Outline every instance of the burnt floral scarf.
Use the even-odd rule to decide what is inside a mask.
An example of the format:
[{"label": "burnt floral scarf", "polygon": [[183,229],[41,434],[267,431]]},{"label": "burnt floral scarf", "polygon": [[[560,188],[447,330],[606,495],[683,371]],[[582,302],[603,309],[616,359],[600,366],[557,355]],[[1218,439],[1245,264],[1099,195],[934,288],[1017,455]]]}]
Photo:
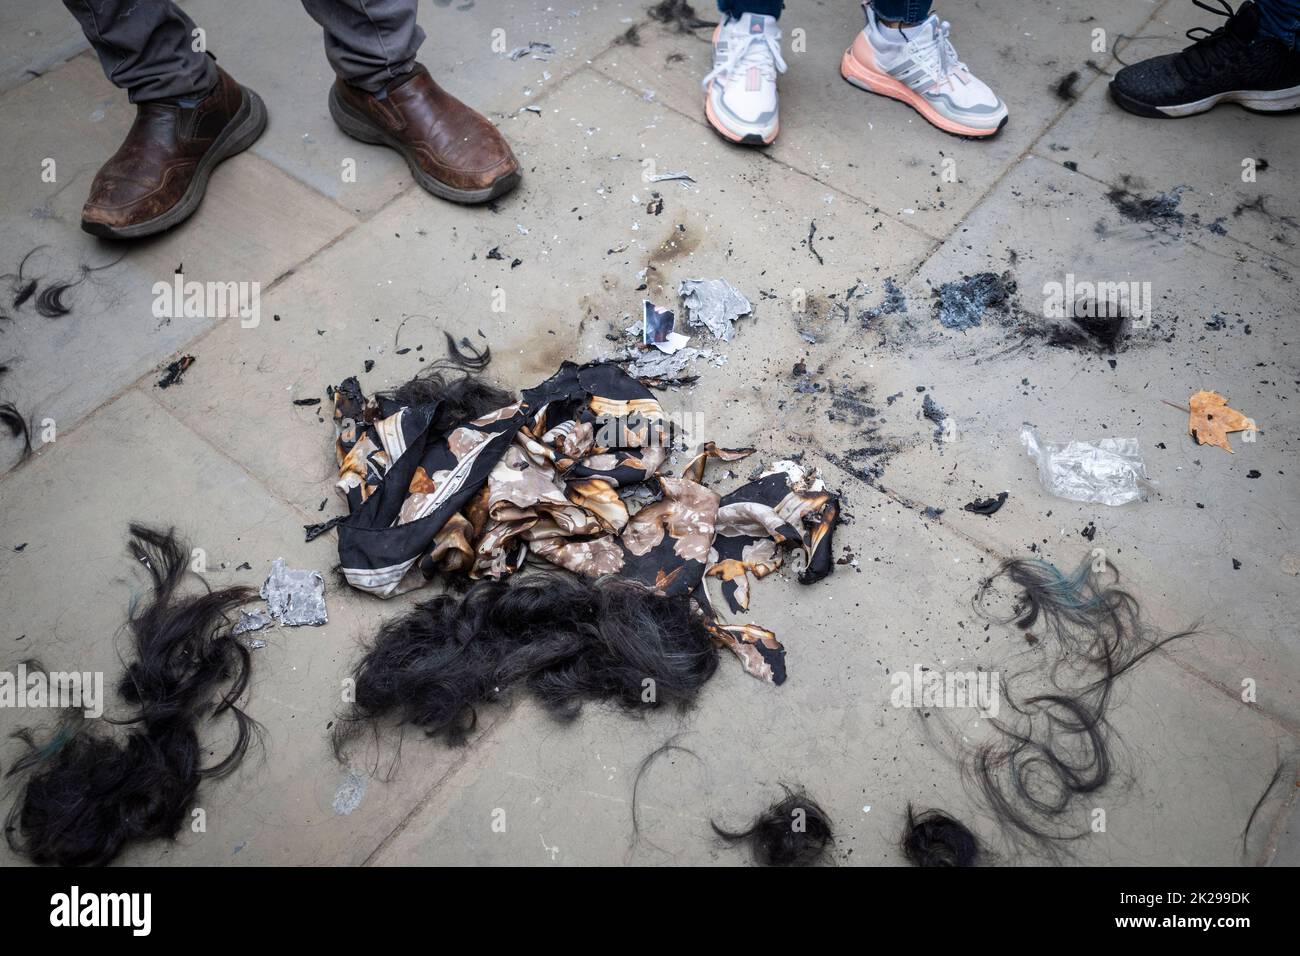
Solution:
[{"label": "burnt floral scarf", "polygon": [[520,401],[472,420],[436,427],[438,402],[405,407],[382,395],[366,399],[354,377],[334,389],[338,488],[348,501],[349,517],[337,527],[341,568],[350,585],[385,598],[415,588],[442,574],[499,579],[519,569],[529,555],[591,578],[614,573],[664,595],[691,595],[717,641],[737,654],[749,674],[780,685],[785,679],[784,649],[772,632],[755,624],[731,625],[717,621],[705,583],[715,578],[732,613],[748,609],[751,582],[780,568],[786,547],[803,551],[802,583],[813,583],[831,572],[832,531],[838,519],[838,498],[796,464],[787,462],[723,497],[703,484],[707,460],[737,461],[754,449],[725,449],[706,442],[676,477],[662,470],[678,436],[651,392],[612,363],[581,365],[565,362],[552,378],[524,392]]}]

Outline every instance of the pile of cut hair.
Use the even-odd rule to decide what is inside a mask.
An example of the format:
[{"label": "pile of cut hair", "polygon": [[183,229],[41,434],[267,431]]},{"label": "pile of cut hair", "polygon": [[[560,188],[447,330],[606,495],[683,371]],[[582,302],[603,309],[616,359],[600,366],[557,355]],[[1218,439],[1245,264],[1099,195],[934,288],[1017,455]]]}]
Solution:
[{"label": "pile of cut hair", "polygon": [[[668,705],[686,709],[718,668],[719,648],[708,627],[713,619],[686,595],[666,596],[612,574],[595,580],[554,567],[520,572],[503,581],[485,580],[469,584],[464,577],[444,577],[449,590],[383,625],[355,668],[354,698],[331,731],[334,754],[345,762],[349,745],[368,732],[378,743],[381,723],[417,728],[453,746],[464,745],[476,726],[481,705],[502,700],[513,685],[523,686],[554,716],[562,720],[575,719],[586,702],[611,701],[628,711],[645,711]],[[434,427],[443,429],[514,403],[516,397],[472,374],[486,369],[492,355],[446,333],[447,355],[409,381],[382,394],[403,406],[439,403]]]},{"label": "pile of cut hair", "polygon": [[504,581],[479,581],[461,595],[444,594],[417,605],[410,613],[386,623],[356,669],[353,711],[337,722],[333,732],[336,755],[342,759],[345,744],[381,717],[419,728],[454,745],[463,744],[477,723],[477,706],[498,699],[512,684],[523,684],[552,714],[565,719],[576,717],[585,701],[611,700],[628,709],[689,704],[718,667],[718,651],[704,621],[687,596],[665,597],[632,582],[612,577],[591,580],[561,571],[543,571]]},{"label": "pile of cut hair", "polygon": [[940,809],[931,809],[916,813],[910,802],[907,807],[907,821],[900,844],[907,859],[917,866],[926,868],[969,867],[978,865],[981,859],[982,848],[976,836],[962,823]]},{"label": "pile of cut hair", "polygon": [[[1114,732],[1107,718],[1117,680],[1167,643],[1195,634],[1194,628],[1165,636],[1142,621],[1138,599],[1118,585],[1118,572],[1111,566],[1097,573],[1087,559],[1070,575],[1041,559],[1012,559],[981,585],[974,602],[977,613],[994,622],[1038,631],[1039,644],[1049,655],[1046,666],[1034,669],[1041,682],[1032,693],[1018,694],[1012,690],[1027,674],[1003,681],[1002,694],[1011,716],[988,719],[995,738],[963,754],[962,770],[1005,831],[1053,848],[1091,833],[1082,819],[1083,799],[1104,789],[1115,777]],[[1019,602],[1009,616],[997,616],[988,607],[990,593],[1002,579],[1019,589]]]},{"label": "pile of cut hair", "polygon": [[107,263],[97,266],[92,266],[82,263],[77,268],[78,276],[74,279],[62,279],[51,282],[32,277],[28,270],[29,262],[35,254],[47,247],[40,245],[29,250],[19,263],[16,272],[0,275],[0,280],[9,280],[9,304],[16,312],[32,299],[38,315],[47,318],[58,318],[71,313],[72,307],[65,299],[67,293],[88,279],[92,274],[109,268],[121,261],[125,253]]},{"label": "pile of cut hair", "polygon": [[[250,589],[237,587],[182,594],[189,553],[174,533],[131,524],[129,546],[132,556],[148,570],[151,593],[130,611],[127,622],[133,656],[119,682],[119,695],[136,710],[131,716],[102,720],[131,727],[124,740],[94,730],[87,720],[70,720],[43,746],[29,729],[15,734],[30,748],[6,773],[25,778],[23,789],[9,812],[5,833],[11,848],[40,864],[101,865],[111,861],[129,842],[174,837],[181,831],[202,780],[224,777],[237,768],[261,729],[236,703],[248,688],[251,665],[250,651],[231,635],[229,612],[256,595]],[[229,752],[215,764],[204,767],[198,730],[201,720],[225,715],[234,720],[234,742]]]},{"label": "pile of cut hair", "polygon": [[[71,313],[72,307],[64,300],[68,292],[85,281],[94,273],[107,269],[121,261],[122,256],[100,266],[78,265],[78,278],[48,282],[32,277],[30,264],[32,257],[46,247],[39,244],[27,252],[19,262],[15,272],[0,275],[0,281],[8,283],[8,307],[18,312],[31,300],[37,313],[46,318],[57,318]],[[31,415],[24,415],[13,401],[0,401],[0,422],[8,431],[11,437],[22,441],[19,461],[25,459],[33,453]],[[9,361],[0,361],[0,378],[10,370]],[[12,316],[0,308],[0,320],[11,320]]]},{"label": "pile of cut hair", "polygon": [[783,795],[758,815],[748,827],[739,831],[728,830],[711,820],[712,830],[728,843],[743,843],[749,846],[754,860],[762,865],[786,867],[815,865],[824,860],[833,842],[832,824],[824,810],[801,789],[792,789],[782,784]]}]

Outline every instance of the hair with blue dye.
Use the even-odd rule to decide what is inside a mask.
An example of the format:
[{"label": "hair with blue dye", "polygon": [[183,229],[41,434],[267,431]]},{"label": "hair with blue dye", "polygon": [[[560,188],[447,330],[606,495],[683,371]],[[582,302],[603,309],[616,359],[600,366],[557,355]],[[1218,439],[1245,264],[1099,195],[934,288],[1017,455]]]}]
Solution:
[{"label": "hair with blue dye", "polygon": [[[1116,680],[1166,643],[1194,634],[1194,628],[1166,636],[1142,622],[1140,603],[1132,593],[1117,586],[1119,573],[1109,566],[1095,572],[1089,559],[1067,574],[1046,560],[1011,559],[981,585],[973,604],[984,619],[1026,630],[1037,626],[1041,645],[1052,655],[1046,671],[1047,687],[1037,693],[1018,697],[1008,680],[1002,681],[1002,696],[1012,712],[1008,719],[990,718],[997,737],[965,754],[963,769],[995,816],[1007,827],[1036,841],[1069,841],[1089,835],[1090,829],[1079,820],[1080,798],[1104,789],[1116,773],[1111,744],[1115,735],[1106,718]],[[1005,580],[1019,591],[1018,602],[1010,615],[998,616],[988,608],[991,593]]]}]

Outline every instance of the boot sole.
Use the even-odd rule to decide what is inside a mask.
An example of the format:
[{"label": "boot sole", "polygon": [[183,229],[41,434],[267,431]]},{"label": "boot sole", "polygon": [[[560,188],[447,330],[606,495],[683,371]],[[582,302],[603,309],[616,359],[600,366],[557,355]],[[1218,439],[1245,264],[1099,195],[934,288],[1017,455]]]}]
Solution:
[{"label": "boot sole", "polygon": [[171,208],[153,219],[123,227],[116,227],[98,222],[83,220],[82,227],[85,232],[99,237],[113,239],[137,239],[163,232],[183,222],[197,210],[205,194],[208,181],[214,169],[223,161],[243,151],[253,144],[265,130],[268,119],[264,103],[253,90],[241,86],[243,97],[239,110],[200,160],[193,179],[178,202]]},{"label": "boot sole", "polygon": [[1257,113],[1288,113],[1300,110],[1300,86],[1273,91],[1230,91],[1188,103],[1163,106],[1157,106],[1140,101],[1118,90],[1113,82],[1108,87],[1113,100],[1126,111],[1145,117],[1164,119],[1181,118],[1207,112],[1221,103],[1236,103],[1249,111]]},{"label": "boot sole", "polygon": [[335,88],[331,87],[329,95],[329,111],[337,126],[347,135],[359,141],[375,145],[385,146],[398,152],[405,160],[412,176],[423,189],[440,198],[463,204],[479,204],[491,201],[513,190],[522,179],[519,169],[500,177],[489,186],[477,189],[463,189],[451,186],[430,175],[418,165],[402,143],[347,106],[339,97]]}]

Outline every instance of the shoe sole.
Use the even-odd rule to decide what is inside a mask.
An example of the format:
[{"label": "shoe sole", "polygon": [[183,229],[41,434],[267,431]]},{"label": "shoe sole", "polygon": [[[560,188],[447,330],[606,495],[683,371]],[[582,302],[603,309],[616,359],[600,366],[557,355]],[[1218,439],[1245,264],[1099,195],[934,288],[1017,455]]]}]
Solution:
[{"label": "shoe sole", "polygon": [[462,189],[446,184],[424,171],[409,154],[401,142],[373,124],[369,119],[355,112],[340,99],[335,88],[331,87],[329,95],[329,111],[337,126],[347,135],[362,142],[388,147],[399,153],[405,160],[413,178],[426,191],[440,198],[463,204],[479,204],[491,201],[513,190],[522,179],[519,169],[500,177],[489,186],[477,189]]},{"label": "shoe sole", "polygon": [[705,92],[704,108],[707,120],[713,129],[730,142],[740,145],[755,146],[768,146],[772,144],[779,134],[780,127],[779,120],[769,134],[765,135],[757,132],[738,133],[728,128],[717,115],[712,106],[711,99],[711,90]]},{"label": "shoe sole", "polygon": [[852,55],[852,48],[848,48],[842,58],[841,73],[844,79],[855,87],[900,101],[910,106],[935,127],[950,134],[970,138],[989,138],[1000,132],[1006,125],[1009,117],[1004,117],[997,127],[991,129],[966,126],[944,116],[933,108],[924,98],[896,79],[868,68]]},{"label": "shoe sole", "polygon": [[175,205],[160,215],[144,222],[118,227],[94,221],[82,220],[82,229],[89,234],[108,239],[137,239],[163,232],[188,219],[198,208],[205,194],[208,181],[212,173],[221,162],[247,149],[261,136],[267,126],[268,116],[264,103],[255,91],[242,86],[243,99],[237,112],[200,160],[192,181]]},{"label": "shoe sole", "polygon": [[1261,113],[1285,113],[1300,110],[1300,86],[1273,91],[1230,91],[1187,103],[1165,106],[1157,106],[1140,101],[1118,90],[1113,82],[1108,86],[1112,99],[1125,110],[1140,116],[1165,119],[1181,118],[1206,112],[1221,103],[1235,103],[1252,112]]}]

